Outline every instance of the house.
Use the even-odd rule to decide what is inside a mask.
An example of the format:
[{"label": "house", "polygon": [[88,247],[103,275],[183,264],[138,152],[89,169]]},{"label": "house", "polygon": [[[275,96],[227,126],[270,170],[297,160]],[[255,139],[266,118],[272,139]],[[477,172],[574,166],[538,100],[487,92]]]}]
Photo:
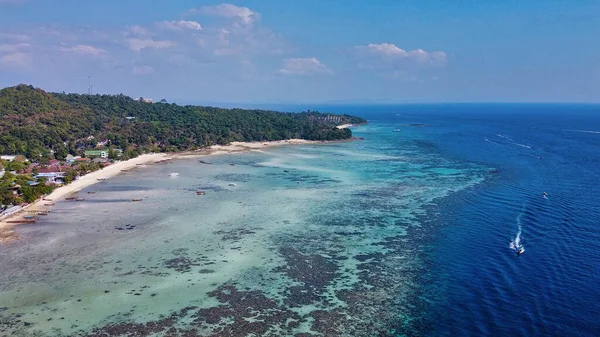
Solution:
[{"label": "house", "polygon": [[33,177],[37,179],[40,178],[46,178],[46,181],[52,183],[60,184],[64,183],[65,173],[63,172],[50,172],[46,173],[39,173]]},{"label": "house", "polygon": [[55,159],[51,160],[50,160],[48,164],[50,166],[56,166],[60,165],[60,161]]},{"label": "house", "polygon": [[105,147],[109,142],[110,141],[105,139],[100,141],[96,144],[96,147]]},{"label": "house", "polygon": [[0,159],[11,161],[12,161],[18,156],[16,155],[0,155]]},{"label": "house", "polygon": [[142,98],[142,101],[146,103],[151,103],[153,102],[152,98]]},{"label": "house", "polygon": [[[108,156],[109,150],[105,150],[86,150],[85,153],[86,157],[97,157],[105,159],[109,157]],[[120,149],[114,149],[113,151],[117,153],[118,157],[122,155],[122,150]]]},{"label": "house", "polygon": [[12,186],[11,185],[8,189],[13,192],[12,193],[13,198],[16,198],[22,195],[22,194],[20,191],[21,186],[19,184],[15,184],[13,181]]},{"label": "house", "polygon": [[108,151],[106,150],[86,150],[85,152],[85,156],[89,158],[90,157],[94,157],[107,158],[108,156]]},{"label": "house", "polygon": [[75,162],[80,163],[86,163],[91,162],[91,159],[89,158],[79,158],[75,160]]},{"label": "house", "polygon": [[75,161],[76,159],[77,158],[73,156],[69,154],[69,155],[66,156],[65,161],[69,163],[71,163]]}]

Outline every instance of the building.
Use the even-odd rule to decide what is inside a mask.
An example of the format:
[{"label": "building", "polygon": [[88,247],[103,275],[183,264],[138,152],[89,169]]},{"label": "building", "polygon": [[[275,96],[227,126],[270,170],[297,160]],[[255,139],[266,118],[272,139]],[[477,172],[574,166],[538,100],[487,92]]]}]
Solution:
[{"label": "building", "polygon": [[65,173],[63,172],[52,172],[48,173],[39,173],[33,177],[36,179],[41,178],[46,178],[46,181],[52,183],[60,184],[64,183]]},{"label": "building", "polygon": [[[105,159],[109,157],[108,156],[109,150],[105,150],[86,150],[85,152],[85,156],[89,158],[92,157],[97,157]],[[121,156],[122,152],[122,150],[120,149],[114,149],[118,156]]]},{"label": "building", "polygon": [[90,157],[94,157],[107,158],[108,156],[108,150],[86,150],[85,152],[85,156],[89,158]]},{"label": "building", "polygon": [[18,156],[16,155],[0,155],[0,159],[5,160],[12,161]]},{"label": "building", "polygon": [[153,102],[152,98],[142,98],[142,101],[146,103],[151,103]]}]

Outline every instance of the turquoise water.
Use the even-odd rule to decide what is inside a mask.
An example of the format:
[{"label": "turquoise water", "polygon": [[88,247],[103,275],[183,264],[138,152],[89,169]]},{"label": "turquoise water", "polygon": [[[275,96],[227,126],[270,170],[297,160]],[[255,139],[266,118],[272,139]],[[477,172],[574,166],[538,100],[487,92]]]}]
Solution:
[{"label": "turquoise water", "polygon": [[[282,147],[242,154],[210,156],[202,159],[212,164],[204,164],[195,159],[185,159],[136,169],[83,190],[84,202],[59,201],[51,214],[37,223],[17,228],[24,240],[0,247],[2,270],[0,277],[0,333],[9,336],[146,336],[194,334],[231,336],[303,334],[369,336],[378,333],[385,335],[418,335],[428,325],[424,309],[437,296],[421,287],[431,266],[427,245],[437,230],[437,224],[422,220],[439,212],[434,206],[446,196],[471,189],[491,177],[489,165],[445,158],[424,136],[421,128],[407,128],[401,133],[390,132],[395,122],[376,121],[353,129],[354,134],[366,139],[352,142]],[[196,190],[206,190],[206,195],[196,195]],[[170,172],[179,172],[179,177],[169,177]],[[131,202],[131,198],[142,198],[143,202]]]}]

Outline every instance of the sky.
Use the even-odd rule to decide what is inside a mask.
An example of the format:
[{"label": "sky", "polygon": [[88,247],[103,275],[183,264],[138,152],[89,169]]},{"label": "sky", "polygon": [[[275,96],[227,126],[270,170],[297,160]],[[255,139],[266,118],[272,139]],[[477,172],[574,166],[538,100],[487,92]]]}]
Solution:
[{"label": "sky", "polygon": [[600,0],[488,0],[484,1],[468,0],[253,0],[232,2],[175,0],[171,1],[147,0],[0,0],[0,88],[25,83],[49,91],[87,93],[90,76],[93,93],[122,94],[188,104],[249,103],[297,104],[310,103],[532,102],[600,102]]}]

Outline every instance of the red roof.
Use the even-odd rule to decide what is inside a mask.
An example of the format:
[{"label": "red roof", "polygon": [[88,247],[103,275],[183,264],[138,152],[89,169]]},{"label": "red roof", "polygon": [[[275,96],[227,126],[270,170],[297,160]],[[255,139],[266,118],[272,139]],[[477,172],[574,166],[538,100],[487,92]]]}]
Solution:
[{"label": "red roof", "polygon": [[76,160],[76,161],[81,162],[87,162],[92,160],[89,158],[79,158],[77,159]]},{"label": "red roof", "polygon": [[39,168],[38,171],[40,173],[49,173],[60,172],[60,167],[47,167],[45,168]]}]

